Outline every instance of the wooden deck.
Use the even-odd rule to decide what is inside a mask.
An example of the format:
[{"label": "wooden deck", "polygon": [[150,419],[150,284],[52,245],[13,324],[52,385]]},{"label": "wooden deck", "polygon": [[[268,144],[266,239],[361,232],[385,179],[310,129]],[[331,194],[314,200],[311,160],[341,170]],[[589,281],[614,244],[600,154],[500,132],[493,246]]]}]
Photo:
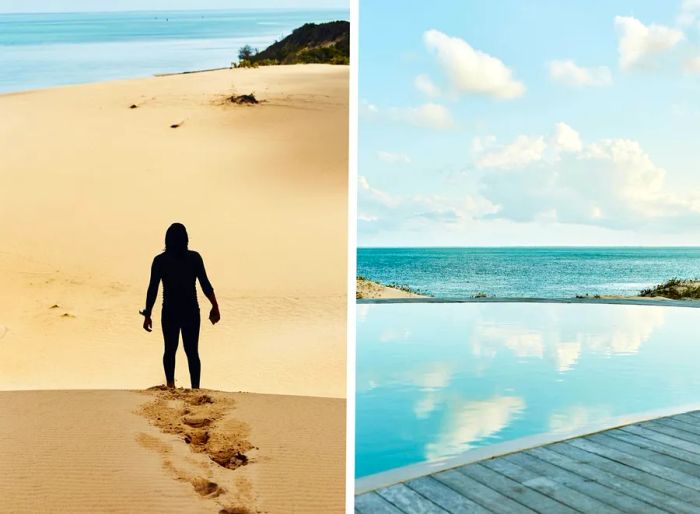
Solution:
[{"label": "wooden deck", "polygon": [[449,469],[356,496],[355,512],[360,514],[443,513],[495,513],[508,514],[531,513],[652,513],[657,514],[700,513],[700,410],[634,424]]}]

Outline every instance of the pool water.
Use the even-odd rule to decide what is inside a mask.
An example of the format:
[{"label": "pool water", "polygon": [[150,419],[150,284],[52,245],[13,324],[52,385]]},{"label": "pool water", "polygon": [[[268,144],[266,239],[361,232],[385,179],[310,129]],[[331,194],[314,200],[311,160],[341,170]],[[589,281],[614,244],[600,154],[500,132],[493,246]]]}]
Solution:
[{"label": "pool water", "polygon": [[360,477],[406,465],[446,459],[473,448],[537,434],[566,432],[626,415],[700,402],[700,309],[679,307],[616,305],[518,303],[358,304],[357,329],[356,476]]}]

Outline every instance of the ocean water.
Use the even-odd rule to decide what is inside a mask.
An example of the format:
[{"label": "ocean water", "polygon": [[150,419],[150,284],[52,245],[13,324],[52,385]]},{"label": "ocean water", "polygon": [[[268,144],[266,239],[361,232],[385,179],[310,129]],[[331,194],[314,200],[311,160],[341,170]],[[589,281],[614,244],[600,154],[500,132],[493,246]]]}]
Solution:
[{"label": "ocean water", "polygon": [[653,286],[674,277],[687,278],[700,277],[700,247],[678,248],[637,248],[631,247],[619,248],[601,247],[569,248],[359,248],[357,255],[357,274],[387,284],[393,283],[406,285],[437,297],[462,298],[471,297],[482,291],[489,296],[508,297],[571,298],[578,294],[623,295],[634,295],[644,288]]},{"label": "ocean water", "polygon": [[237,60],[238,49],[246,44],[263,49],[305,23],[350,19],[348,10],[265,10],[146,11],[69,13],[0,14],[0,92],[13,92],[46,87],[152,75],[158,73],[224,67]]},{"label": "ocean water", "polygon": [[358,304],[357,329],[356,425],[356,476],[360,477],[406,465],[448,459],[470,449],[532,435],[564,433],[595,424],[611,424],[615,418],[662,409],[681,407],[700,402],[700,375],[696,369],[700,359],[699,308],[586,304],[491,303],[439,304]]}]

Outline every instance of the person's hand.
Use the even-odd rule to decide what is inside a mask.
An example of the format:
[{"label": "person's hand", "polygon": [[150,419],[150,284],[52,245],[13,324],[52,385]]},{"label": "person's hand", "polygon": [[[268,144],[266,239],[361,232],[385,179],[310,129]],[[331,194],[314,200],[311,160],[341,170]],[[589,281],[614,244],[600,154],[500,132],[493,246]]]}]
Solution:
[{"label": "person's hand", "polygon": [[152,320],[150,316],[144,313],[146,312],[140,310],[140,314],[144,316],[143,328],[148,332],[152,332]]},{"label": "person's hand", "polygon": [[209,315],[209,320],[210,320],[212,324],[216,324],[220,319],[220,313],[217,305],[216,307],[212,307],[212,308]]}]

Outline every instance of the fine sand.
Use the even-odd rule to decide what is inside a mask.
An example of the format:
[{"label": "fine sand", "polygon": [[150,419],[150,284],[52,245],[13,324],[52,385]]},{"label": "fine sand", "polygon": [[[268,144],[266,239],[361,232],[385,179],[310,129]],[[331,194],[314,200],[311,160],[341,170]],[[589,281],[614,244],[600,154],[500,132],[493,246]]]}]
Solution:
[{"label": "fine sand", "polygon": [[362,278],[356,278],[356,299],[363,299],[397,298],[422,298],[427,296],[404,290],[394,287],[384,285],[380,283]]},{"label": "fine sand", "polygon": [[[0,450],[3,456],[0,496],[12,512],[217,512],[235,500],[261,512],[341,512],[343,499],[346,290],[348,72],[347,66],[305,65],[217,71],[65,87],[0,96],[0,143],[2,190],[0,233],[0,391],[45,390],[0,393],[5,422],[0,429]],[[190,246],[201,253],[221,306],[222,321],[214,327],[207,323],[208,303],[200,291],[202,387],[264,394],[225,395],[220,403],[246,431],[252,462],[236,469],[203,466],[205,453],[193,452],[180,433],[163,433],[139,413],[146,393],[60,390],[141,390],[163,382],[159,302],[154,310],[154,332],[143,332],[141,315],[151,260],[162,250],[165,228],[174,221],[184,222],[190,234]],[[178,350],[176,383],[189,385],[183,349]],[[237,106],[226,98],[253,92],[261,104]],[[226,490],[220,494],[204,482],[190,483],[201,475]],[[171,399],[165,404],[177,409],[181,399]],[[215,430],[228,433],[222,417]]]},{"label": "fine sand", "polygon": [[25,513],[45,512],[98,513],[213,513],[242,514],[265,513],[343,513],[344,489],[344,400],[240,393],[165,391],[25,391],[0,393],[0,405],[4,420],[0,427],[0,495],[2,512]]},{"label": "fine sand", "polygon": [[[201,253],[221,306],[221,324],[203,323],[200,347],[204,366],[202,386],[225,390],[336,397],[345,395],[348,71],[346,66],[307,65],[228,70],[92,84],[0,96],[0,150],[3,199],[0,203],[0,283],[4,284],[0,304],[0,389],[143,388],[162,382],[159,301],[154,312],[154,333],[143,332],[138,310],[143,308],[151,261],[162,249],[165,230],[175,220],[188,226],[191,247]],[[225,96],[252,92],[264,103],[256,105],[227,104]],[[188,384],[185,366],[178,365],[177,384]],[[203,319],[208,315],[208,301],[199,293]]]}]

